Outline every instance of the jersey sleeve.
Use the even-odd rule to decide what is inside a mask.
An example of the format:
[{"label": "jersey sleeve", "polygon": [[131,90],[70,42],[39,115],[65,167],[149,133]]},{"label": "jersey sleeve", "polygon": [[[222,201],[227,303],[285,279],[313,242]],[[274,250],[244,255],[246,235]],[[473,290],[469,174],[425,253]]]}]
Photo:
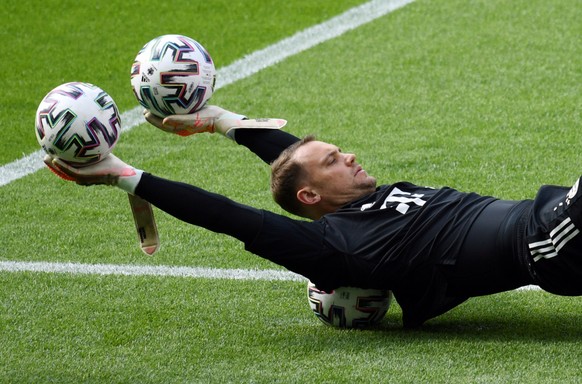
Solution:
[{"label": "jersey sleeve", "polygon": [[268,164],[272,163],[280,154],[284,150],[293,143],[300,140],[297,137],[287,132],[277,129],[237,129],[235,135],[235,139],[238,144],[246,147],[252,152]]},{"label": "jersey sleeve", "polygon": [[136,189],[136,194],[148,201],[156,207],[182,221],[205,228],[214,232],[226,234],[236,238],[245,243],[252,241],[261,227],[262,223],[262,211],[236,202],[225,197],[188,184],[172,181],[144,173]]},{"label": "jersey sleeve", "polygon": [[338,282],[345,279],[346,261],[325,245],[325,224],[319,221],[314,222],[295,219],[238,203],[221,195],[212,193],[188,184],[172,181],[144,173],[135,193],[148,201],[158,208],[180,220],[215,232],[232,236],[245,244],[245,249],[261,257],[269,260],[309,279],[321,289],[332,289],[338,287]]},{"label": "jersey sleeve", "polygon": [[327,226],[325,221],[307,221],[293,219],[264,210],[262,226],[256,237],[251,243],[246,245],[247,250],[284,267],[307,278],[320,289],[327,291],[331,291],[349,280],[348,265],[348,259],[327,244],[326,237]]}]

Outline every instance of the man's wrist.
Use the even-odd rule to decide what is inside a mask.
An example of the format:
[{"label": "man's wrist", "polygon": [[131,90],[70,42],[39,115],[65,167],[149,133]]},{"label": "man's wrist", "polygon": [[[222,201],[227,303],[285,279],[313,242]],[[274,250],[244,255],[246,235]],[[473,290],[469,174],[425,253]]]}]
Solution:
[{"label": "man's wrist", "polygon": [[142,177],[143,171],[135,168],[135,174],[130,176],[120,176],[116,186],[121,189],[133,195],[138,184]]}]

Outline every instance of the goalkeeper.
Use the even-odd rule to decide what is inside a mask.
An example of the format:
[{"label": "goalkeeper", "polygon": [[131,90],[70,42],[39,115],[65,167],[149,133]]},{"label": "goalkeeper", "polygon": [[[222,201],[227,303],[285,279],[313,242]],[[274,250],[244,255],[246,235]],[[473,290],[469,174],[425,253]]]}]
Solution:
[{"label": "goalkeeper", "polygon": [[234,237],[244,243],[246,250],[283,266],[308,278],[321,289],[329,291],[342,285],[391,290],[402,309],[404,327],[415,327],[451,309],[472,297],[497,293],[532,284],[557,295],[582,295],[582,200],[577,181],[573,188],[542,185],[534,200],[509,201],[448,188],[434,189],[403,182],[378,186],[375,179],[358,164],[355,155],[343,152],[335,145],[315,140],[312,136],[301,139],[281,130],[286,121],[278,119],[249,119],[215,106],[208,106],[193,115],[170,116],[162,120],[146,112],[146,119],[160,129],[185,136],[203,132],[219,132],[251,150],[272,168],[271,187],[275,201],[286,210],[308,220],[291,218],[241,204],[191,185],[168,180],[131,167],[113,155],[99,163],[78,169],[48,156],[44,160],[54,171],[83,185],[102,184],[114,185],[129,193],[137,195],[180,220]]}]

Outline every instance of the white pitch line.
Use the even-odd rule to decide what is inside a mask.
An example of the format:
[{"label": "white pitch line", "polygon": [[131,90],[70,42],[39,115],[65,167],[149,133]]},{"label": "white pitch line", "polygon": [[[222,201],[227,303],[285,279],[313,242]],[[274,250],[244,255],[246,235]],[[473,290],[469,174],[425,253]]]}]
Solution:
[{"label": "white pitch line", "polygon": [[[168,277],[220,279],[237,280],[287,281],[306,282],[307,278],[289,271],[277,270],[220,269],[214,268],[154,265],[131,265],[97,264],[67,263],[43,262],[0,261],[0,272],[20,272],[55,273],[77,275],[102,275],[137,276]],[[517,289],[517,291],[537,291],[541,290],[538,286],[529,285]]]},{"label": "white pitch line", "polygon": [[288,271],[272,270],[223,269],[213,268],[191,267],[176,266],[134,265],[94,264],[68,263],[40,262],[0,261],[0,272],[27,272],[90,275],[107,275],[173,277],[243,280],[286,281],[307,281],[304,277]]},{"label": "white pitch line", "polygon": [[541,291],[541,289],[539,286],[535,285],[528,285],[516,289],[516,291]]},{"label": "white pitch line", "polygon": [[[415,0],[373,0],[345,12],[322,23],[306,29],[261,50],[255,52],[217,70],[217,89],[226,86],[250,76],[262,70],[278,63],[289,57],[311,48],[321,43],[339,36],[347,32],[381,17],[410,3]],[[31,154],[0,167],[0,187],[31,174],[45,167],[42,159],[45,155],[41,149]],[[145,122],[142,113],[143,107],[137,107],[121,114],[121,119],[124,133]]]},{"label": "white pitch line", "polygon": [[[130,265],[96,264],[66,263],[41,262],[0,261],[0,272],[19,272],[52,273],[75,275],[129,276],[170,277],[239,280],[280,281],[307,282],[306,278],[298,274],[289,271],[277,270],[220,269],[212,268],[154,265]],[[517,289],[516,291],[541,291],[540,287],[533,285],[529,285]]]}]

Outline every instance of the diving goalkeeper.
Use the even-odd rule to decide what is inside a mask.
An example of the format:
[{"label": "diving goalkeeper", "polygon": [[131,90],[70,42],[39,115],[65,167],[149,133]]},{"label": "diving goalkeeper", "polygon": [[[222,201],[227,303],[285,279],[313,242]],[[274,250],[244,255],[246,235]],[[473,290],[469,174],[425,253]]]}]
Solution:
[{"label": "diving goalkeeper", "polygon": [[137,195],[180,220],[233,237],[244,243],[246,250],[306,277],[321,289],[328,291],[341,286],[351,286],[391,290],[402,309],[404,327],[416,327],[428,320],[446,312],[472,297],[493,294],[532,284],[557,295],[582,295],[582,201],[577,180],[574,187],[542,186],[532,200],[513,201],[459,191],[448,187],[435,189],[406,182],[379,185],[357,161],[354,154],[344,152],[336,145],[316,140],[312,135],[300,139],[280,129],[287,123],[280,119],[250,119],[215,106],[209,106],[191,115],[170,116],[162,120],[146,112],[146,119],[159,129],[184,136],[205,132],[218,132],[248,148],[272,168],[271,187],[275,201],[283,208],[298,217],[292,218],[238,203],[226,197],[183,183],[162,178],[132,167],[113,155],[99,163],[78,169],[47,155],[45,164],[82,185],[104,184],[116,186],[126,192]]}]

